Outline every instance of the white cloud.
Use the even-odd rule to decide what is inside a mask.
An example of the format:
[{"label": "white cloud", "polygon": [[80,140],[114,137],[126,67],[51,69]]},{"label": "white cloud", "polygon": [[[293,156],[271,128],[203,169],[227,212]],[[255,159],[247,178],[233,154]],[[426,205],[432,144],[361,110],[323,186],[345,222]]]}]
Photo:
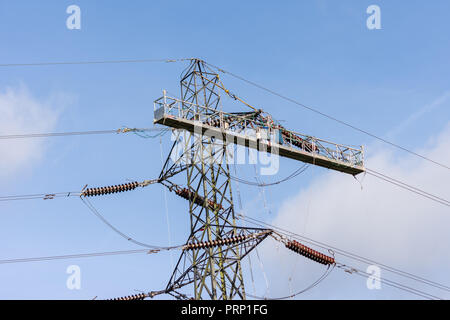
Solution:
[{"label": "white cloud", "polygon": [[[314,180],[312,184],[298,193],[295,197],[286,201],[280,208],[276,218],[271,223],[321,242],[424,277],[450,286],[450,258],[448,254],[450,247],[450,212],[449,208],[368,175],[362,181],[363,189],[353,177],[333,172],[328,172]],[[368,159],[366,163],[368,167],[403,181],[446,199],[450,198],[450,174],[448,170],[424,161],[419,161],[413,156],[407,154],[400,158],[396,158],[387,150],[380,150],[376,156]],[[284,295],[289,292],[290,284],[293,291],[307,286],[316,280],[324,270],[322,266],[309,261],[284,248],[276,249],[269,240],[262,248],[271,280],[271,296]],[[331,276],[316,288],[297,298],[371,298],[415,298],[415,296],[384,286],[382,291],[368,290],[365,285],[365,279],[336,269]],[[450,124],[434,142],[434,147],[420,151],[427,156],[446,164],[450,164]],[[443,291],[438,291],[414,282],[409,282],[383,271],[382,276],[440,296],[450,298],[450,293]],[[337,254],[337,260],[347,264],[360,265]],[[294,274],[291,284],[287,279]],[[364,177],[358,176],[359,181]]]},{"label": "white cloud", "polygon": [[[39,101],[23,86],[16,88],[7,88],[0,92],[0,135],[10,135],[28,133],[38,133],[51,131],[54,127],[58,117],[58,113],[50,101],[54,99],[48,99],[48,101]],[[0,178],[4,179],[13,175],[19,171],[28,168],[42,157],[44,150],[44,141],[38,137],[31,139],[24,139],[0,140]]]}]

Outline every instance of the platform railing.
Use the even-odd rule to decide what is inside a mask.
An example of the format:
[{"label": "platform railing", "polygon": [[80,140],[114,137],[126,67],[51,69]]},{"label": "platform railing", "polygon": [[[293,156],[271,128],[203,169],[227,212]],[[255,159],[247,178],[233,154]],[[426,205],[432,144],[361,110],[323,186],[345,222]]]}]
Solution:
[{"label": "platform railing", "polygon": [[[266,131],[265,138],[272,139],[270,142],[323,156],[331,160],[345,163],[354,166],[364,167],[364,154],[363,147],[358,148],[335,143],[300,133],[288,130],[284,128],[282,130],[292,138],[286,139],[286,135],[280,135],[281,126],[275,122],[262,126],[261,120],[252,119],[243,115],[233,113],[229,113],[190,102],[181,100],[177,98],[168,96],[164,91],[164,96],[154,101],[155,120],[164,116],[169,117],[177,117],[186,120],[195,121],[199,122],[203,125],[212,125],[221,129],[249,136],[255,138],[259,130]],[[275,139],[278,135],[281,139]],[[297,141],[295,146],[292,142]]]}]

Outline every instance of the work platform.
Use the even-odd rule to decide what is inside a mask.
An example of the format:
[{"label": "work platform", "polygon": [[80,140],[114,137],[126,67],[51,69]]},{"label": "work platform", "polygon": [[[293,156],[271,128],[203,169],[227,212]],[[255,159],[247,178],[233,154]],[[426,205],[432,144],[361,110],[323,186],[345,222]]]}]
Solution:
[{"label": "work platform", "polygon": [[364,158],[363,147],[359,149],[330,142],[288,130],[273,121],[270,115],[264,116],[262,111],[235,113],[228,113],[191,103],[167,96],[164,91],[164,96],[155,101],[154,108],[154,123],[163,125],[178,129],[183,129],[193,133],[213,137],[227,143],[232,143],[261,151],[264,151],[284,157],[354,175],[364,172]]}]

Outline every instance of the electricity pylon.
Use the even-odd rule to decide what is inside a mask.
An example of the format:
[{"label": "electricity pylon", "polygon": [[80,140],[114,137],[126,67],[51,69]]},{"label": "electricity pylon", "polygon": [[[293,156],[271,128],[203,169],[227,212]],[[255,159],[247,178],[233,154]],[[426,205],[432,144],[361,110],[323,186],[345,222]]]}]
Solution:
[{"label": "electricity pylon", "polygon": [[[189,247],[193,250],[183,250],[164,292],[174,291],[182,287],[192,285],[194,299],[246,299],[241,260],[273,231],[270,230],[244,227],[236,224],[230,175],[228,145],[239,145],[354,175],[364,172],[363,159],[363,150],[333,143],[291,131],[274,121],[270,115],[249,105],[226,89],[217,74],[201,60],[192,58],[190,65],[181,76],[181,99],[167,96],[165,90],[163,96],[155,101],[155,123],[174,128],[175,141],[166,160],[158,180],[172,191],[189,201],[190,231],[186,244],[198,244]],[[253,109],[253,111],[229,113],[223,111],[219,91]],[[173,181],[186,173],[181,183]],[[223,239],[236,239],[230,242]]]},{"label": "electricity pylon", "polygon": [[[270,233],[261,233],[262,229],[242,227],[236,225],[227,152],[216,151],[217,147],[213,137],[182,130],[177,132],[175,141],[159,177],[163,184],[189,200],[190,232],[187,243],[212,242],[222,239],[239,236],[258,235],[241,242],[219,246],[183,251],[173,272],[166,289],[168,291],[192,284],[194,299],[200,299],[205,298],[226,300],[231,299],[246,299],[241,259],[267,237]],[[190,66],[181,77],[181,110],[192,110],[191,118],[199,122],[208,117],[209,113],[220,110],[220,96],[218,92],[218,75],[207,71],[203,62],[199,60],[193,60]],[[183,194],[178,185],[172,183],[170,179],[186,171],[186,187]]]}]

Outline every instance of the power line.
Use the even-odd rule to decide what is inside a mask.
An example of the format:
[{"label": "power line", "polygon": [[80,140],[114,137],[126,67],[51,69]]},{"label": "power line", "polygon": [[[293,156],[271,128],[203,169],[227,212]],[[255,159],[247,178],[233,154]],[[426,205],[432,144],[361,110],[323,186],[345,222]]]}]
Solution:
[{"label": "power line", "polygon": [[87,198],[84,198],[80,197],[81,200],[92,213],[111,229],[123,238],[139,246],[152,249],[169,249],[178,248],[176,247],[160,247],[149,244],[134,240],[133,238],[127,235],[115,227],[107,220],[103,217]]},{"label": "power line", "polygon": [[247,293],[247,296],[257,299],[262,300],[283,300],[293,298],[310,290],[315,287],[327,278],[329,274],[333,271],[334,267],[332,264],[331,269],[329,265],[323,274],[313,283],[304,289],[300,290],[293,294],[286,296],[274,298],[270,298],[252,295]]},{"label": "power line", "polygon": [[34,194],[22,195],[0,196],[0,201],[9,201],[26,200],[30,200],[39,199],[48,200],[56,198],[80,196],[80,192],[76,191],[78,192],[68,192],[48,193]]},{"label": "power line", "polygon": [[97,257],[102,256],[121,255],[141,253],[154,253],[153,251],[146,249],[139,249],[135,250],[131,250],[115,251],[106,252],[88,253],[80,254],[64,255],[54,256],[38,257],[28,258],[12,259],[8,259],[0,260],[0,264],[6,264],[21,263],[30,262],[45,261],[56,260],[73,259],[78,258]]},{"label": "power line", "polygon": [[429,193],[418,188],[407,184],[391,177],[370,169],[366,167],[366,172],[371,175],[385,181],[400,187],[409,191],[417,194],[444,205],[446,206],[450,206],[450,201],[447,200]]},{"label": "power line", "polygon": [[36,66],[41,66],[64,65],[79,65],[100,64],[112,64],[135,63],[141,63],[160,62],[164,62],[168,63],[173,62],[178,62],[182,61],[191,60],[191,58],[186,58],[174,59],[166,58],[164,59],[133,59],[111,60],[84,61],[71,61],[47,62],[25,63],[14,63],[0,64],[0,67],[13,67]]},{"label": "power line", "polygon": [[132,133],[150,132],[149,131],[167,132],[167,128],[130,128],[124,127],[124,128],[112,130],[81,131],[69,132],[45,133],[22,134],[10,135],[0,135],[0,139],[3,140],[14,139],[33,138],[56,137],[83,135],[111,134],[116,133],[116,134],[133,132]]},{"label": "power line", "polygon": [[[383,284],[385,284],[410,293],[431,300],[442,300],[442,298],[433,295],[414,288],[412,288],[394,281],[384,278],[377,277],[362,270],[351,267],[349,267],[350,271],[346,270],[351,274],[355,274],[366,278],[371,277],[376,280]],[[343,268],[348,266],[342,265],[337,267],[339,268]]]},{"label": "power line", "polygon": [[134,190],[138,187],[145,187],[152,184],[159,182],[156,180],[145,180],[141,182],[137,182],[137,181],[129,183],[111,186],[96,188],[87,188],[88,185],[85,186],[82,191],[61,192],[53,193],[28,194],[24,195],[20,195],[0,196],[0,201],[5,201],[28,200],[39,199],[48,200],[56,198],[64,198],[77,196],[77,197],[81,196],[85,197],[96,196],[111,194],[121,192]]},{"label": "power line", "polygon": [[82,201],[95,216],[96,216],[105,224],[115,232],[128,241],[129,241],[139,246],[152,249],[161,250],[168,250],[181,248],[184,246],[172,246],[168,247],[156,246],[141,242],[134,239],[126,234],[122,232],[111,224],[108,220],[106,220],[92,204],[87,198],[79,197]]},{"label": "power line", "polygon": [[392,146],[399,149],[442,167],[450,170],[449,166],[436,161],[406,148],[367,131],[357,127],[349,123],[332,116],[310,106],[308,106],[298,101],[288,97],[275,91],[258,84],[252,81],[248,80],[243,77],[233,73],[225,70],[207,62],[204,62],[208,65],[215,68],[219,71],[225,74],[229,74],[231,76],[249,84],[292,103],[300,106],[322,116],[346,126],[378,140],[384,143]]},{"label": "power line", "polygon": [[265,228],[269,227],[275,230],[284,235],[296,238],[304,242],[312,244],[316,246],[327,250],[331,250],[349,258],[361,262],[368,264],[376,265],[390,272],[433,287],[446,291],[450,292],[450,287],[439,283],[401,270],[376,261],[374,260],[363,257],[327,244],[322,242],[317,241],[307,237],[297,234],[293,232],[268,223],[259,220],[254,218],[248,217],[238,214],[238,218],[244,220],[248,222]]},{"label": "power line", "polygon": [[5,201],[28,200],[39,199],[48,200],[56,198],[64,198],[77,196],[77,197],[81,196],[86,197],[104,195],[133,190],[140,186],[141,187],[145,187],[149,185],[158,182],[155,180],[145,180],[141,182],[133,182],[119,185],[103,187],[99,188],[87,188],[87,184],[82,191],[61,192],[53,193],[48,193],[32,194],[20,195],[0,196],[0,201]]},{"label": "power line", "polygon": [[[386,277],[380,278],[359,269],[336,262],[330,265],[329,264],[327,269],[323,275],[311,285],[304,289],[293,294],[287,296],[276,298],[263,298],[263,297],[248,295],[258,299],[281,300],[285,299],[292,298],[309,290],[317,285],[325,279],[331,272],[335,266],[351,274],[355,273],[361,276],[373,278],[381,283],[388,285],[407,292],[416,295],[420,296],[427,299],[434,299],[443,300],[438,297],[415,288],[410,287],[395,281],[384,278]],[[278,240],[275,236],[274,239],[278,241],[283,242],[282,238]],[[334,252],[333,255],[334,258]]]},{"label": "power line", "polygon": [[230,174],[230,178],[234,181],[253,186],[264,187],[266,187],[276,185],[294,178],[301,174],[302,173],[307,169],[308,169],[308,165],[304,164],[303,166],[297,169],[288,176],[280,180],[274,182],[268,183],[255,182],[246,180],[238,177],[236,176],[231,176]]}]

